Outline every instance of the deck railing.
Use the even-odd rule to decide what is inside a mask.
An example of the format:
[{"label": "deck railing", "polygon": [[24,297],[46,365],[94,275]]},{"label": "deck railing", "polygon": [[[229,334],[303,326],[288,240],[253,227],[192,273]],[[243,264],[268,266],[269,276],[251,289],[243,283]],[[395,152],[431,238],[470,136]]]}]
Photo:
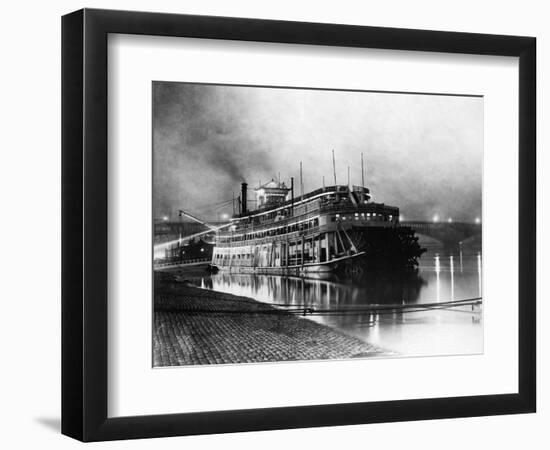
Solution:
[{"label": "deck railing", "polygon": [[211,263],[211,256],[206,258],[200,258],[183,260],[179,258],[173,258],[154,260],[154,268],[161,268],[170,266],[185,265],[204,263]]}]

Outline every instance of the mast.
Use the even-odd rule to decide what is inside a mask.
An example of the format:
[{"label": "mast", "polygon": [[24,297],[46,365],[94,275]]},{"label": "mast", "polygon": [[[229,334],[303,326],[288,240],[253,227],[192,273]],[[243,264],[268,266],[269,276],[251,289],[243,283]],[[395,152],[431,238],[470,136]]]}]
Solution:
[{"label": "mast", "polygon": [[347,179],[347,185],[349,189],[350,186],[350,166],[348,166]]},{"label": "mast", "polygon": [[303,183],[302,164],[302,161],[300,161],[300,186],[301,194],[302,198],[304,194]]},{"label": "mast", "polygon": [[333,166],[334,182],[335,186],[337,184],[336,175],[335,163],[335,159],[334,148],[332,151]]},{"label": "mast", "polygon": [[361,163],[362,181],[362,187],[365,187],[364,172],[364,168],[363,153],[361,153]]},{"label": "mast", "polygon": [[291,216],[294,216],[294,177],[291,177]]}]

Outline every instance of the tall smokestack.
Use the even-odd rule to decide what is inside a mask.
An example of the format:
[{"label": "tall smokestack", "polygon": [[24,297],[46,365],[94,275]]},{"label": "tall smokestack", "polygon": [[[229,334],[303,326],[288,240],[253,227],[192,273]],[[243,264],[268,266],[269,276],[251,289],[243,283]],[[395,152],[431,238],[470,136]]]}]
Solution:
[{"label": "tall smokestack", "polygon": [[244,214],[247,212],[247,183],[243,182],[241,186],[241,213]]}]

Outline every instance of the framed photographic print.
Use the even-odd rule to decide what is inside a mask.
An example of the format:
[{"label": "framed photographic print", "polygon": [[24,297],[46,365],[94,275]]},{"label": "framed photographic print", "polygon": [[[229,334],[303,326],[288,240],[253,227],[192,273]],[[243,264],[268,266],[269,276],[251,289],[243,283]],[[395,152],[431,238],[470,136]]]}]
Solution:
[{"label": "framed photographic print", "polygon": [[84,441],[137,438],[535,412],[535,292],[535,88],[535,38],[246,19],[84,9],[62,17],[63,170],[62,433]]}]

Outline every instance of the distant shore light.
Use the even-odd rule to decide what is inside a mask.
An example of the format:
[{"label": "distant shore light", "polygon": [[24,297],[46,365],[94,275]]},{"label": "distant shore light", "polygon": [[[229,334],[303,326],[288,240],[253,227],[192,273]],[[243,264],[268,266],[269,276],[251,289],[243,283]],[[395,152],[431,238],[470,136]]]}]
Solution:
[{"label": "distant shore light", "polygon": [[452,223],[452,218],[448,218],[448,223]]},{"label": "distant shore light", "polygon": [[475,218],[475,223],[478,224],[482,223],[481,222],[481,219],[478,217]]},{"label": "distant shore light", "polygon": [[439,217],[437,214],[433,216],[433,222],[436,223],[439,221]]},{"label": "distant shore light", "polygon": [[169,217],[167,216],[163,216],[162,219],[164,221],[168,221],[169,219]]}]

